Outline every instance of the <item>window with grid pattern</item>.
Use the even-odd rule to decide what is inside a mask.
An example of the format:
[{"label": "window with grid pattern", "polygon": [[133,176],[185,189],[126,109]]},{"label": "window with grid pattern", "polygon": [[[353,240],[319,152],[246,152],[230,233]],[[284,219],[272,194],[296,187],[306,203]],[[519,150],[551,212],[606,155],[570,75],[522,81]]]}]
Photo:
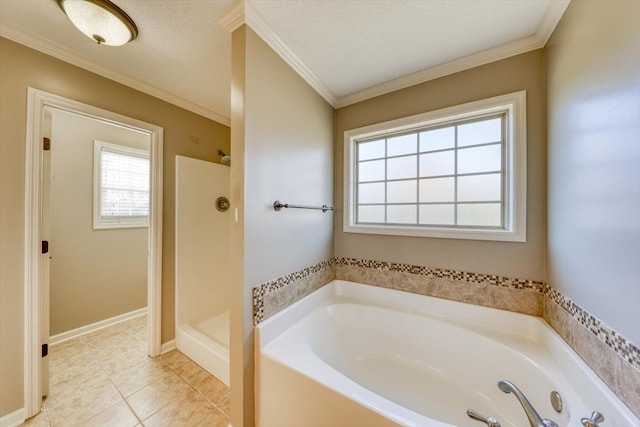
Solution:
[{"label": "window with grid pattern", "polygon": [[400,120],[345,132],[346,163],[345,196],[345,231],[441,237],[524,241],[524,228],[526,151],[524,127],[524,93],[521,92]]},{"label": "window with grid pattern", "polygon": [[149,210],[149,193],[150,167],[148,151],[136,149],[126,146],[108,143],[100,141],[94,141],[94,229],[109,228],[144,227],[148,226]]}]

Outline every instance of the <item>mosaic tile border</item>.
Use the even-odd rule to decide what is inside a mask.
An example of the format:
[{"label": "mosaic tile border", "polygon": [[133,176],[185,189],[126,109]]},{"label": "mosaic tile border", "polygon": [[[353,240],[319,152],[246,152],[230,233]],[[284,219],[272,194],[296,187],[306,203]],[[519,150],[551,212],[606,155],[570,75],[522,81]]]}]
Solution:
[{"label": "mosaic tile border", "polygon": [[269,294],[279,289],[320,272],[326,269],[333,269],[336,259],[332,258],[313,265],[262,284],[252,289],[253,309],[253,326],[265,320],[264,297]]},{"label": "mosaic tile border", "polygon": [[252,290],[253,298],[253,318],[254,326],[265,320],[265,309],[264,304],[265,296],[275,291],[326,269],[333,269],[336,265],[359,267],[377,270],[381,272],[403,272],[438,278],[442,278],[478,284],[485,284],[513,289],[534,291],[547,296],[573,318],[609,347],[614,353],[637,369],[640,369],[640,348],[619,334],[548,284],[542,282],[523,279],[510,278],[502,276],[482,274],[390,262],[341,257],[336,257],[259,285]]},{"label": "mosaic tile border", "polygon": [[443,269],[406,264],[381,261],[377,261],[340,257],[334,257],[335,265],[342,265],[376,269],[383,271],[391,271],[404,272],[421,275],[439,278],[443,278],[460,281],[472,282],[478,284],[485,284],[521,290],[532,290],[540,293],[544,293],[544,283],[530,280],[510,278],[502,276],[490,275]]},{"label": "mosaic tile border", "polygon": [[587,329],[601,341],[604,343],[620,357],[638,369],[640,369],[640,348],[603,323],[602,321],[589,313],[567,297],[563,295],[550,285],[545,284],[545,292],[550,299],[567,312],[570,316]]}]

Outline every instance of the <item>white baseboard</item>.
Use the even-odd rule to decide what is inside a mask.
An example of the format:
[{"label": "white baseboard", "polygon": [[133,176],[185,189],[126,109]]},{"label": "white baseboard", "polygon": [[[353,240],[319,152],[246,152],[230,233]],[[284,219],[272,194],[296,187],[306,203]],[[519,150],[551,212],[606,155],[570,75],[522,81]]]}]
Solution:
[{"label": "white baseboard", "polygon": [[0,417],[0,427],[16,427],[24,423],[25,419],[25,408],[21,408],[13,412]]},{"label": "white baseboard", "polygon": [[175,339],[162,344],[161,347],[161,354],[164,354],[175,349],[176,347]]},{"label": "white baseboard", "polygon": [[146,315],[148,310],[146,306],[143,308],[139,309],[97,322],[51,336],[49,340],[49,345],[53,345],[72,339],[76,338],[101,329],[141,316]]}]

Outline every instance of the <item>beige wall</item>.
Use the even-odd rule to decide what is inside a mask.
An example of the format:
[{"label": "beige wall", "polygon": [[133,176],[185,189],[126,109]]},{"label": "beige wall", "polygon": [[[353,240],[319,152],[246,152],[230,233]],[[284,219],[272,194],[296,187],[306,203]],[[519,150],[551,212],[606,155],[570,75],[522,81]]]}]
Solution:
[{"label": "beige wall", "polygon": [[640,1],[573,1],[546,47],[547,68],[549,197],[548,202],[548,281],[554,287],[637,345],[640,344],[640,223]]},{"label": "beige wall", "polygon": [[58,110],[52,110],[51,186],[50,289],[50,334],[54,335],[132,311],[147,306],[147,227],[93,230],[93,193],[94,139],[148,151],[150,139],[148,135],[121,127]]},{"label": "beige wall", "polygon": [[[441,78],[339,109],[335,113],[335,203],[338,208],[335,214],[335,235],[334,252],[336,256],[395,262],[542,281],[544,273],[545,217],[545,122],[543,56],[542,50],[537,50]],[[504,94],[522,90],[527,90],[527,242],[522,243],[388,236],[347,233],[342,232],[343,210],[343,135],[346,130]]]},{"label": "beige wall", "polygon": [[174,337],[174,160],[176,154],[217,161],[216,149],[229,150],[229,128],[213,121],[20,45],[0,37],[0,162],[0,390],[0,417],[23,407],[23,340],[22,321],[23,317],[24,183],[26,112],[26,94],[29,86],[160,126],[164,128],[163,270],[162,311],[162,341],[166,342]]},{"label": "beige wall", "polygon": [[[236,224],[232,230],[232,241],[243,241],[244,249],[235,248],[231,257],[244,256],[242,270],[232,272],[234,294],[232,306],[232,361],[231,382],[232,424],[247,427],[253,426],[253,346],[251,289],[263,283],[331,258],[333,233],[332,214],[319,211],[293,210],[274,211],[272,205],[275,200],[296,204],[313,205],[331,204],[333,197],[332,183],[333,109],[263,41],[250,29],[242,27],[233,33],[233,51],[232,146],[235,162],[241,161],[243,165],[236,171],[232,166],[232,205],[238,202],[244,222],[243,231]],[[237,260],[231,264],[239,268]]]}]

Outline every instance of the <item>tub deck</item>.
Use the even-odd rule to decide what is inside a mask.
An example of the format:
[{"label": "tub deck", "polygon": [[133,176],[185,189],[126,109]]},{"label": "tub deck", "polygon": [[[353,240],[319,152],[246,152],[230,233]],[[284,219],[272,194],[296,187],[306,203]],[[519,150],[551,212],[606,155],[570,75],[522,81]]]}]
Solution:
[{"label": "tub deck", "polygon": [[[561,425],[581,425],[579,419],[598,409],[607,417],[606,426],[632,426],[637,419],[541,318],[343,281],[334,281],[256,327],[256,360],[257,422],[260,427],[313,426],[443,426],[478,427],[482,425],[466,416],[466,409],[474,409],[486,416],[496,417],[505,427],[519,427],[528,425],[524,412],[514,396],[500,391],[497,386],[498,380],[509,379],[524,392],[542,417],[551,418]],[[550,405],[549,394],[555,390],[563,396],[565,409],[557,414]]]}]

